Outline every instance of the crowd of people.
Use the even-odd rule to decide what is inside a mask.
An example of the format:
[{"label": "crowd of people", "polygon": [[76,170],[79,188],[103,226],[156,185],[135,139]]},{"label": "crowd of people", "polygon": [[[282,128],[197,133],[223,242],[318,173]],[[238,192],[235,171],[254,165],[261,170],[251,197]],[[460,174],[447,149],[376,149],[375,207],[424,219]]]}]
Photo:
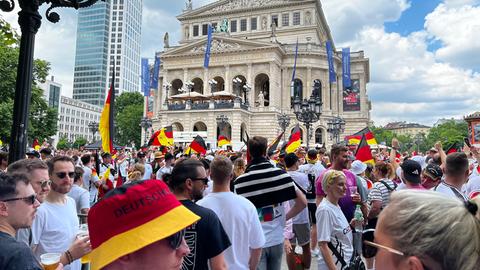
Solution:
[{"label": "crowd of people", "polygon": [[93,270],[102,269],[235,269],[281,270],[283,261],[289,269],[358,269],[471,270],[480,269],[480,150],[474,147],[465,147],[462,152],[446,154],[439,142],[425,154],[398,153],[398,141],[393,140],[391,148],[372,152],[373,160],[368,163],[356,160],[351,147],[342,144],[334,145],[329,149],[300,147],[293,154],[277,150],[268,151],[267,138],[256,136],[248,139],[246,151],[220,151],[186,155],[179,151],[164,148],[141,151],[120,151],[114,155],[83,150],[53,151],[48,148],[29,151],[25,159],[9,163],[7,153],[0,152],[0,269],[45,269],[40,256],[49,253],[60,254],[56,269],[79,270],[86,267]]}]

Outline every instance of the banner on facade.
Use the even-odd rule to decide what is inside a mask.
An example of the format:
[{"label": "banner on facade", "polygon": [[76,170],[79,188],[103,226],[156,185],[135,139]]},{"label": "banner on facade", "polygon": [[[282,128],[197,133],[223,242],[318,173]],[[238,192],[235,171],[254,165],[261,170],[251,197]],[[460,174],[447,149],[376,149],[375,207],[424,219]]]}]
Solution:
[{"label": "banner on facade", "polygon": [[149,68],[148,59],[146,58],[142,58],[141,62],[142,80],[142,91],[144,94],[144,96],[149,97],[150,95],[150,72]]},{"label": "banner on facade", "polygon": [[336,82],[336,75],[334,67],[333,56],[333,49],[332,42],[330,41],[326,41],[327,56],[328,60],[329,70],[329,79],[330,83]]},{"label": "banner on facade", "polygon": [[209,66],[210,57],[211,51],[212,35],[213,31],[213,27],[210,25],[208,25],[208,31],[206,48],[205,52],[204,63],[204,68],[208,68]]},{"label": "banner on facade", "polygon": [[352,79],[354,80],[351,80],[351,87],[347,88],[344,88],[343,93],[343,111],[360,111],[360,80],[356,79]]},{"label": "banner on facade", "polygon": [[153,73],[151,81],[151,85],[150,88],[154,89],[158,89],[159,69],[160,71],[160,57],[156,56],[155,55],[155,60],[154,64]]},{"label": "banner on facade", "polygon": [[342,59],[343,87],[344,89],[347,88],[351,87],[351,80],[350,61],[350,48],[343,48],[342,51]]}]

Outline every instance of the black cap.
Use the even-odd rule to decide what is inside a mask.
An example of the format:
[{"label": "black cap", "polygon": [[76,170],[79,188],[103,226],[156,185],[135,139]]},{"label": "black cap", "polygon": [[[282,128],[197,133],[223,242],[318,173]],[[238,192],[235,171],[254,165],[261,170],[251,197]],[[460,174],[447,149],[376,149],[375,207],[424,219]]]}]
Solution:
[{"label": "black cap", "polygon": [[31,151],[26,152],[26,155],[31,156],[33,156],[37,158],[40,158],[40,155],[38,151],[34,150],[29,150]]},{"label": "black cap", "polygon": [[424,173],[428,176],[434,180],[435,180],[442,177],[443,176],[443,172],[440,166],[439,166],[435,164],[428,164],[424,170]]},{"label": "black cap", "polygon": [[420,164],[418,162],[408,159],[410,160],[406,160],[400,165],[403,171],[403,175],[405,179],[409,182],[417,184],[421,184],[421,177],[420,177],[422,169]]},{"label": "black cap", "polygon": [[146,156],[145,152],[138,152],[137,155],[138,158],[142,158]]},{"label": "black cap", "polygon": [[107,152],[105,152],[101,154],[102,159],[103,158],[106,158],[111,157],[111,154]]}]

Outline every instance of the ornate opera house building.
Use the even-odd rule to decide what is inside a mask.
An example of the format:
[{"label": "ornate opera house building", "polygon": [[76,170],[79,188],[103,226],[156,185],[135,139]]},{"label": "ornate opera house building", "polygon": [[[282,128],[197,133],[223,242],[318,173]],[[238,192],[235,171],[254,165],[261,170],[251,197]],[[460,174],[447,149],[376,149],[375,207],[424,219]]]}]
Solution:
[{"label": "ornate opera house building", "polygon": [[[215,147],[216,139],[220,133],[230,138],[235,149],[242,148],[246,132],[250,136],[259,135],[267,137],[270,141],[282,132],[281,121],[285,127],[287,137],[298,122],[291,105],[292,92],[301,100],[316,95],[322,102],[320,119],[310,125],[309,145],[320,144],[331,145],[335,139],[330,135],[328,122],[338,116],[346,122],[337,139],[364,128],[370,120],[371,105],[367,95],[367,85],[370,76],[369,61],[364,55],[363,51],[351,52],[350,57],[352,86],[345,90],[342,84],[342,57],[341,48],[336,48],[319,0],[221,0],[193,10],[191,0],[187,2],[185,11],[177,17],[181,24],[182,37],[178,46],[169,46],[168,34],[165,38],[165,50],[157,53],[161,60],[159,88],[154,90],[153,118],[153,130],[169,125],[173,126],[175,142],[190,142],[197,133],[203,136],[206,142]],[[336,82],[330,84],[326,45],[326,41],[332,41],[334,66],[336,73]],[[207,43],[209,24],[215,28],[212,38],[208,68],[204,68],[204,59]],[[307,132],[304,125],[300,123],[304,144],[307,139]],[[290,82],[296,65],[294,84]]]}]

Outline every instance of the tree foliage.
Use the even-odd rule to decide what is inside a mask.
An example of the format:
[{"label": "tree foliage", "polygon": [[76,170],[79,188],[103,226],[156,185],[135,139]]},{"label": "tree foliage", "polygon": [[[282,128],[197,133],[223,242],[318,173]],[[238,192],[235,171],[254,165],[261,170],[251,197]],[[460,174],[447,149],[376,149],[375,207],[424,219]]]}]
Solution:
[{"label": "tree foliage", "polygon": [[375,136],[376,140],[379,144],[383,144],[389,146],[391,146],[391,142],[393,138],[397,138],[399,140],[401,148],[400,150],[403,151],[408,151],[412,150],[413,143],[413,139],[411,136],[403,135],[399,135],[390,130],[385,129],[382,127],[374,127],[376,126],[370,127],[371,132],[372,131]]},{"label": "tree foliage", "polygon": [[74,147],[72,148],[78,149],[82,146],[83,146],[87,144],[87,139],[84,139],[86,138],[79,136],[81,137],[77,137],[75,141],[74,141],[72,146]]},{"label": "tree foliage", "polygon": [[65,137],[61,137],[58,142],[56,148],[60,150],[65,150],[70,148],[70,144],[67,138]]},{"label": "tree foliage", "polygon": [[465,121],[457,122],[455,120],[451,120],[432,128],[431,129],[425,141],[432,147],[437,141],[441,141],[445,149],[455,143],[463,144],[463,138],[467,137],[468,133],[468,125]]},{"label": "tree foliage", "polygon": [[141,129],[139,126],[141,119],[143,115],[143,110],[144,102],[143,97],[139,92],[132,93],[128,92],[124,92],[115,100],[116,114],[116,134],[117,132],[116,140],[119,144],[124,146],[129,145],[133,142],[137,145],[140,145],[141,141]]},{"label": "tree foliage", "polygon": [[[13,121],[12,117],[18,61],[19,51],[18,45],[19,43],[18,35],[11,29],[10,25],[0,18],[0,71],[0,97],[0,112],[2,116],[0,120],[0,139],[5,142],[10,141],[10,134]],[[30,104],[29,124],[27,128],[27,132],[30,142],[36,137],[40,141],[47,139],[55,134],[57,130],[57,114],[56,110],[49,107],[47,103],[43,98],[43,90],[39,88],[38,84],[45,81],[48,75],[50,68],[50,64],[45,61],[36,59],[34,63],[33,73],[32,92]],[[10,35],[9,33],[15,33]]]}]

